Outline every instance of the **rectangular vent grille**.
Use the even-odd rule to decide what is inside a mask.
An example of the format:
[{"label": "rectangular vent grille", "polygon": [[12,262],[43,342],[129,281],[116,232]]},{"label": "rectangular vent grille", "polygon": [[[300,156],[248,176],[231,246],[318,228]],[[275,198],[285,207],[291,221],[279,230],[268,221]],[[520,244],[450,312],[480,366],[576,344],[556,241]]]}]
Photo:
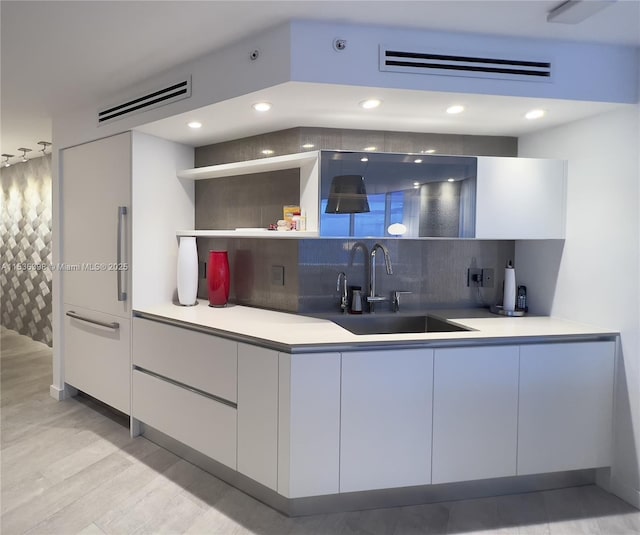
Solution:
[{"label": "rectangular vent grille", "polygon": [[429,74],[435,75],[456,76],[548,82],[552,80],[552,67],[550,61],[529,58],[509,59],[496,55],[492,57],[483,57],[476,55],[460,55],[430,52],[405,51],[380,44],[379,67],[381,71]]},{"label": "rectangular vent grille", "polygon": [[191,78],[189,78],[170,84],[160,89],[117,105],[113,105],[98,111],[98,125],[104,124],[151,109],[159,107],[177,101],[191,97]]}]

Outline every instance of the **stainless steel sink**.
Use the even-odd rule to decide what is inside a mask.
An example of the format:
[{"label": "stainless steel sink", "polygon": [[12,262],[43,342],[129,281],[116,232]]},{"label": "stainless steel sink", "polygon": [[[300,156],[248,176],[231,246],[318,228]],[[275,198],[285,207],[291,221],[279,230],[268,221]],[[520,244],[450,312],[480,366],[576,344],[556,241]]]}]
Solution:
[{"label": "stainless steel sink", "polygon": [[357,335],[408,333],[443,332],[451,332],[468,331],[471,330],[430,315],[375,315],[368,314],[355,316],[354,315],[329,318],[336,324]]}]

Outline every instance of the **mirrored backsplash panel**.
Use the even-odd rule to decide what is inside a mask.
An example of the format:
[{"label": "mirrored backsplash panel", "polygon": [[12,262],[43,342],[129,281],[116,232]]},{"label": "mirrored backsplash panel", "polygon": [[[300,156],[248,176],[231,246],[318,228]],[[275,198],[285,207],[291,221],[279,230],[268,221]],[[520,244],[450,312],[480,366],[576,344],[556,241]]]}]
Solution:
[{"label": "mirrored backsplash panel", "polygon": [[475,202],[477,163],[476,157],[458,156],[436,156],[402,153],[380,153],[337,151],[321,151],[320,236],[347,237],[450,237],[473,237],[475,233]]}]

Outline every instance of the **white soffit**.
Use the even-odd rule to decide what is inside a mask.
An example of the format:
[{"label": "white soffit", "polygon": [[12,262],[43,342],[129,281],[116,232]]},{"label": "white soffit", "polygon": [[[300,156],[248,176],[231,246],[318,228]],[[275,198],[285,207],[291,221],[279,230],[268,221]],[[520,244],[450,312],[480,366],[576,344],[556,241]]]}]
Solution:
[{"label": "white soffit", "polygon": [[[620,104],[469,94],[460,94],[289,82],[280,85],[141,126],[135,129],[156,136],[192,146],[200,146],[298,126],[459,134],[517,136],[620,108]],[[382,106],[373,110],[364,110],[358,104],[365,99],[374,97],[383,100]],[[526,111],[542,107],[547,113],[544,118],[531,121],[524,118]],[[252,109],[252,103],[267,100],[273,105],[269,112],[259,113]],[[453,104],[463,104],[465,112],[458,115],[448,115],[444,110]],[[201,129],[193,130],[187,127],[187,123],[194,120],[204,123]]]}]

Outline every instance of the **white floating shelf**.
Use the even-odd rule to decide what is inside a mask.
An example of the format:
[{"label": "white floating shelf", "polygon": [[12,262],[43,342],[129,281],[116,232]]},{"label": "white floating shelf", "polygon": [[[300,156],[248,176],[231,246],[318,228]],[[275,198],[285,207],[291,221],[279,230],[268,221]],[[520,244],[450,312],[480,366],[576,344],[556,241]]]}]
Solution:
[{"label": "white floating shelf", "polygon": [[231,238],[238,238],[247,237],[256,238],[289,239],[295,239],[318,238],[320,233],[311,231],[284,231],[250,230],[180,230],[176,232],[176,237],[188,236],[192,237]]},{"label": "white floating shelf", "polygon": [[307,165],[312,165],[316,163],[319,157],[319,151],[310,151],[308,152],[284,155],[230,163],[184,170],[177,173],[178,178],[195,180],[227,177],[244,175],[263,172],[296,168],[300,168]]},{"label": "white floating shelf", "polygon": [[[307,233],[297,232],[298,237],[313,237],[318,235],[319,223],[320,186],[319,179],[319,167],[320,151],[310,151],[308,152],[261,158],[260,159],[216,165],[179,171],[176,176],[181,179],[202,180],[246,175],[263,172],[290,169],[300,169],[300,206],[306,216],[308,229]],[[224,232],[233,237],[253,236],[262,236],[262,234],[254,233],[239,234],[240,231],[211,231],[215,232]],[[275,233],[279,237],[288,233],[274,231],[268,233],[270,238]],[[221,236],[227,234],[211,234],[211,236]],[[196,234],[183,234],[191,237]]]}]

